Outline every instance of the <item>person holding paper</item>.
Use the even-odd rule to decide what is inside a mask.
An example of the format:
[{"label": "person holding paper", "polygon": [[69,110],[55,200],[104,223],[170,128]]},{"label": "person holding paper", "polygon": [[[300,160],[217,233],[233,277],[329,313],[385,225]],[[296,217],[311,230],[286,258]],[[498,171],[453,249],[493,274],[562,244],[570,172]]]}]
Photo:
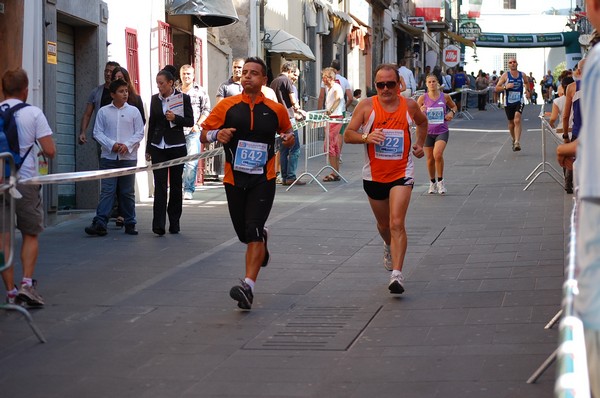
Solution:
[{"label": "person holding paper", "polygon": [[[182,127],[190,127],[194,126],[194,120],[190,97],[174,88],[174,77],[168,70],[161,70],[156,77],[156,82],[159,93],[152,96],[150,106],[150,112],[148,130],[148,136],[146,142],[146,159],[154,164],[182,157],[187,155],[186,141]],[[164,235],[167,215],[169,219],[169,232],[173,234],[180,233],[180,219],[182,212],[182,177],[184,164],[172,166],[153,170],[154,180],[154,195],[152,231],[159,236]],[[169,195],[167,202],[167,191]]]}]

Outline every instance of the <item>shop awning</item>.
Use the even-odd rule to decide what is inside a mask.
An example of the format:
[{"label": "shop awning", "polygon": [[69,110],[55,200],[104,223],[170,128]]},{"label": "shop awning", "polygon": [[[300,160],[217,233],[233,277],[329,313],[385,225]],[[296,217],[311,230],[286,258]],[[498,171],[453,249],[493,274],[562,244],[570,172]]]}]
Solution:
[{"label": "shop awning", "polygon": [[351,24],[353,23],[353,21],[349,14],[346,13],[342,11],[333,10],[332,9],[331,14],[340,19],[346,23]]},{"label": "shop awning", "polygon": [[271,47],[268,51],[272,53],[279,53],[287,59],[291,59],[307,61],[315,61],[316,59],[310,48],[302,41],[284,30],[266,30],[266,32],[270,37],[272,43]]},{"label": "shop awning", "polygon": [[475,48],[476,48],[476,46],[474,42],[463,37],[453,32],[447,31],[442,33],[454,41],[455,41],[470,47]]},{"label": "shop awning", "polygon": [[405,32],[414,37],[419,37],[423,35],[423,30],[415,27],[409,24],[407,24],[400,22],[395,22],[394,27],[399,29]]},{"label": "shop awning", "polygon": [[232,0],[165,0],[165,10],[170,15],[190,15],[194,16],[195,24],[200,27],[216,27],[229,25],[239,21],[236,10],[233,4]]}]

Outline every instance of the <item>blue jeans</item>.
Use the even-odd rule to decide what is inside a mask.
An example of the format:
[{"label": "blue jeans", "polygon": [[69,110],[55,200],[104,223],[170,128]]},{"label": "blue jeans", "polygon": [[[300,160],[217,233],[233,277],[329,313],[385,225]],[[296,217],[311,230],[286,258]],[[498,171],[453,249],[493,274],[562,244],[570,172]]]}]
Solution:
[{"label": "blue jeans", "polygon": [[[97,207],[97,211],[93,221],[95,223],[105,227],[111,214],[117,190],[119,190],[119,208],[120,214],[124,219],[125,225],[136,225],[135,208],[135,174],[130,174],[122,176],[101,179],[101,189],[99,203]],[[100,170],[112,169],[136,166],[138,160],[113,160],[102,158],[100,160]]]},{"label": "blue jeans", "polygon": [[[187,162],[184,164],[183,179],[183,188],[185,192],[195,192],[195,185],[197,174],[198,159],[194,161]],[[200,132],[190,132],[186,137],[186,143],[187,155],[194,155],[200,153]]]},{"label": "blue jeans", "polygon": [[280,155],[281,177],[283,181],[293,181],[297,178],[296,173],[298,163],[298,159],[300,154],[300,145],[298,133],[298,129],[294,131],[295,144],[290,148],[288,148],[283,145],[280,146]]}]

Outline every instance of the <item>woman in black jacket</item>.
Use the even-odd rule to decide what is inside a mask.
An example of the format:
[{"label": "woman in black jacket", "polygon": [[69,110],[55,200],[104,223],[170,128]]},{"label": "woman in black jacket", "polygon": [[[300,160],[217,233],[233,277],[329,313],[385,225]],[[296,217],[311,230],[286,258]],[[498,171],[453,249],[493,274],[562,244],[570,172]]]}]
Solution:
[{"label": "woman in black jacket", "polygon": [[[153,165],[159,163],[186,156],[187,152],[183,127],[190,127],[194,125],[193,111],[189,96],[174,89],[174,77],[169,71],[161,70],[156,77],[157,86],[159,93],[152,96],[150,106],[150,111],[146,149],[146,159],[151,160]],[[152,230],[156,234],[161,236],[165,234],[166,215],[169,217],[169,232],[175,234],[180,232],[180,219],[182,212],[182,176],[184,164],[153,170],[154,182],[154,196]],[[167,192],[169,188],[168,205],[167,202]]]}]

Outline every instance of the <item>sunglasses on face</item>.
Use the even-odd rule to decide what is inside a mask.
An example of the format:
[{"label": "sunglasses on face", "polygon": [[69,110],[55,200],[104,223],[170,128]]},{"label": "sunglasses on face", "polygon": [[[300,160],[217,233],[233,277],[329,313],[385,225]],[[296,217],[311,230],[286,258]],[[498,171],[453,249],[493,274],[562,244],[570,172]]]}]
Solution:
[{"label": "sunglasses on face", "polygon": [[397,83],[396,81],[388,81],[384,82],[376,82],[375,84],[377,88],[382,90],[383,89],[387,87],[389,89],[393,89],[396,87]]}]

